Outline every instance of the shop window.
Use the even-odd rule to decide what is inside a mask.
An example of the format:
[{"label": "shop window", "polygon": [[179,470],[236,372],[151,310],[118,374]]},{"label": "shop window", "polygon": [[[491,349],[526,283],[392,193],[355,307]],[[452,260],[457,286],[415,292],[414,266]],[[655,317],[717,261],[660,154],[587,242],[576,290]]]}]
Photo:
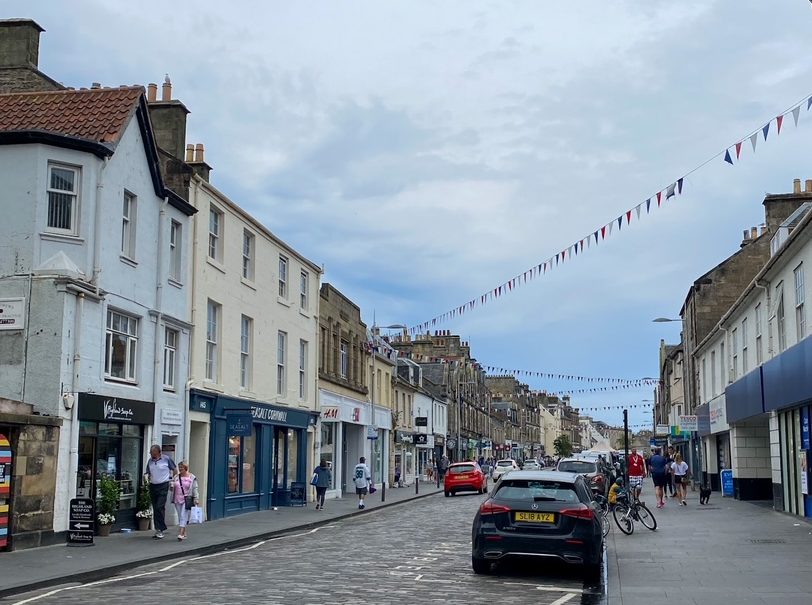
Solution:
[{"label": "shop window", "polygon": [[227,493],[231,494],[250,493],[255,493],[256,447],[256,427],[253,427],[251,436],[245,437],[231,436],[228,441],[229,445],[227,472]]},{"label": "shop window", "polygon": [[325,460],[329,469],[333,470],[332,484],[328,487],[334,490],[336,481],[334,464],[335,456],[335,434],[337,423],[326,422],[321,424],[321,459]]},{"label": "shop window", "polygon": [[121,488],[119,510],[135,509],[137,489],[143,463],[143,454],[142,427],[138,425],[127,425],[81,421],[80,426],[80,434],[78,448],[78,465],[76,493],[79,497],[97,497],[98,481],[102,476],[111,476],[119,481]]},{"label": "shop window", "polygon": [[287,488],[289,488],[291,482],[298,480],[298,431],[288,428],[287,433]]}]

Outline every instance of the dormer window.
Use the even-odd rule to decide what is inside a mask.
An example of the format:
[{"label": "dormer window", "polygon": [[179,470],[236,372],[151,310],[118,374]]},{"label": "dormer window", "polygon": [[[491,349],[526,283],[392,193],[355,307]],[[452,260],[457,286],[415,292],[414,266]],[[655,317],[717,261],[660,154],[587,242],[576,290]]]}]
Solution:
[{"label": "dormer window", "polygon": [[68,235],[78,235],[77,219],[78,215],[78,197],[80,170],[76,168],[52,164],[48,168],[48,185],[47,190],[48,200],[47,231]]}]

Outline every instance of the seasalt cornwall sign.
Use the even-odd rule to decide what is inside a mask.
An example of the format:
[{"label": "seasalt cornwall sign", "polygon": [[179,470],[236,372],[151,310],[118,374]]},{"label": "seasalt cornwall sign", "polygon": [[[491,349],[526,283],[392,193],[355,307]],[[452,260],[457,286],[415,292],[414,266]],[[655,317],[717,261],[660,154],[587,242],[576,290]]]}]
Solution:
[{"label": "seasalt cornwall sign", "polygon": [[251,411],[252,416],[257,419],[268,422],[274,422],[287,423],[287,416],[288,412],[283,410],[279,410],[263,407],[252,406]]}]

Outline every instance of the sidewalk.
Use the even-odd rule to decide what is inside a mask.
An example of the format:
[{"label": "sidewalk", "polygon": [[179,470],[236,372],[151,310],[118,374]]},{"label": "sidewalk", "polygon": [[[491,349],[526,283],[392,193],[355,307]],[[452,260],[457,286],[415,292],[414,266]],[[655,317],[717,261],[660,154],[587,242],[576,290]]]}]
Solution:
[{"label": "sidewalk", "polygon": [[206,554],[240,546],[298,530],[311,528],[344,518],[441,493],[442,489],[428,483],[420,483],[419,495],[415,495],[414,487],[386,489],[386,503],[381,503],[381,490],[365,499],[366,509],[362,511],[357,510],[357,497],[353,495],[340,499],[326,500],[324,511],[316,511],[312,502],[306,507],[284,507],[277,510],[249,513],[189,527],[189,538],[183,542],[178,542],[176,528],[171,527],[163,540],[152,540],[153,532],[116,533],[104,538],[96,537],[95,546],[74,548],[58,545],[0,554],[0,598],[45,587],[68,583],[97,580],[140,565],[183,556]]},{"label": "sidewalk", "polygon": [[610,605],[677,605],[717,605],[734,603],[738,605],[809,605],[812,601],[812,525],[797,517],[778,513],[767,507],[722,497],[715,491],[708,506],[699,505],[697,492],[689,492],[688,507],[678,506],[676,500],[668,498],[664,509],[656,509],[652,482],[646,481],[642,499],[650,506],[658,522],[658,529],[653,533],[637,522],[632,536],[623,535],[614,524],[607,540],[608,592]]}]

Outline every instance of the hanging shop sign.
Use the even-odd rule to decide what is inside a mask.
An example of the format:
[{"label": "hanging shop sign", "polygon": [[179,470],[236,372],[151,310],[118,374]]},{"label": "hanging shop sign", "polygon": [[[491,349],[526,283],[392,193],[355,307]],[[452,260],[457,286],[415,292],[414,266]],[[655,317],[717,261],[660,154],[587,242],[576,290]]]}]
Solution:
[{"label": "hanging shop sign", "polygon": [[426,416],[417,416],[419,417],[415,417],[415,426],[421,427],[425,427],[428,426],[428,417]]},{"label": "hanging shop sign", "polygon": [[154,403],[115,397],[107,397],[97,394],[79,393],[79,419],[103,422],[116,422],[130,424],[152,425],[154,421],[155,413],[155,407]]},{"label": "hanging shop sign", "polygon": [[679,427],[681,432],[689,432],[698,431],[698,417],[695,415],[679,415]]},{"label": "hanging shop sign", "polygon": [[252,435],[253,423],[253,417],[250,411],[242,412],[229,412],[226,416],[226,431],[229,436],[236,437],[247,437]]}]

